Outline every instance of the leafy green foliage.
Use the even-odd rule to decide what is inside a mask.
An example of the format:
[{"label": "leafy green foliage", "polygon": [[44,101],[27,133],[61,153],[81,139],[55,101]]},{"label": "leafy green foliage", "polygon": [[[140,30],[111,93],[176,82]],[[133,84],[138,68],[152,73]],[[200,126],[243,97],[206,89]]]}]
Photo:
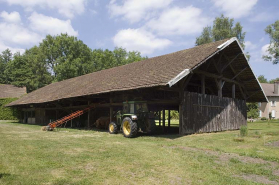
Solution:
[{"label": "leafy green foliage", "polygon": [[245,48],[244,41],[246,32],[243,32],[243,28],[239,22],[237,22],[234,26],[234,19],[229,19],[229,17],[224,17],[223,13],[220,17],[216,17],[213,23],[213,27],[208,26],[203,29],[201,36],[197,37],[196,40],[196,45],[199,45],[217,41],[222,40],[227,38],[236,37],[239,41],[243,48]]},{"label": "leafy green foliage", "polygon": [[247,126],[241,126],[240,129],[240,136],[243,137],[247,136],[248,134],[248,130]]},{"label": "leafy green foliage", "polygon": [[268,54],[263,56],[263,59],[267,61],[272,61],[274,65],[279,63],[279,21],[278,19],[275,23],[268,26],[267,27],[265,30],[266,34],[268,34],[270,38],[270,44],[267,50]]},{"label": "leafy green foliage", "polygon": [[272,79],[268,82],[272,84],[276,81],[279,81],[279,78],[275,78],[277,79]]},{"label": "leafy green foliage", "polygon": [[17,53],[12,56],[12,53],[8,50],[4,51],[0,56],[0,83],[11,84],[18,86],[26,86],[28,93],[56,81],[60,81],[97,71],[146,59],[146,57],[142,57],[140,53],[135,51],[129,52],[122,48],[116,48],[112,51],[108,50],[96,49],[92,51],[89,47],[80,40],[73,36],[69,36],[65,34],[55,36],[47,35],[46,38],[38,45],[26,50],[24,54]]},{"label": "leafy green foliage", "polygon": [[6,73],[4,73],[8,63],[12,60],[12,54],[10,50],[8,49],[6,49],[6,50],[1,53],[3,54],[0,54],[0,84],[3,83],[1,84],[6,84],[7,82],[7,76],[4,74]]},{"label": "leafy green foliage", "polygon": [[266,117],[262,117],[261,119],[262,121],[266,121],[268,119]]},{"label": "leafy green foliage", "polygon": [[245,104],[247,105],[247,117],[250,118],[254,119],[259,117],[259,114],[258,103],[249,103]]},{"label": "leafy green foliage", "polygon": [[20,118],[21,112],[18,110],[14,108],[7,107],[3,107],[6,105],[12,102],[13,101],[17,100],[19,98],[6,98],[4,99],[0,99],[0,120],[18,120]]},{"label": "leafy green foliage", "polygon": [[268,83],[268,80],[263,76],[265,75],[259,75],[258,78],[259,82],[262,83]]}]

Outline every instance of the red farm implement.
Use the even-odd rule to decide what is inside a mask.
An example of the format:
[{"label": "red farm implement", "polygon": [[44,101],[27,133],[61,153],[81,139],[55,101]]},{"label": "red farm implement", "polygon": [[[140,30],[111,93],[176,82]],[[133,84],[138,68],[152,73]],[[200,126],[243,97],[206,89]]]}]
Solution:
[{"label": "red farm implement", "polygon": [[50,123],[46,126],[42,127],[42,130],[45,131],[53,131],[53,129],[57,127],[62,125],[63,124],[80,116],[89,111],[91,109],[96,107],[94,106],[90,106],[92,107],[88,107],[82,110],[79,110],[68,115],[62,118],[57,120]]}]

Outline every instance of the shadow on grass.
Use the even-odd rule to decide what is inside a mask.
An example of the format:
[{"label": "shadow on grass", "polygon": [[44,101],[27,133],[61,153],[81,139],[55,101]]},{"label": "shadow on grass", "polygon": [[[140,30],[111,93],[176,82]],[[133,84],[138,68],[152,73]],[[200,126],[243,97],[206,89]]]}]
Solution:
[{"label": "shadow on grass", "polygon": [[[149,134],[142,132],[138,132],[137,137],[145,137],[143,136],[154,137],[162,138],[173,139],[179,138],[185,135],[179,135],[179,127],[175,126],[172,126],[169,128],[166,126],[164,130],[162,126],[156,126],[156,129],[154,133],[150,134]],[[77,130],[88,131],[92,131],[106,133],[109,131],[106,129],[99,129],[95,127],[88,128],[86,127],[72,127],[74,128],[68,127],[64,127],[64,125],[61,126],[63,127],[58,127],[54,130],[57,132],[65,130],[63,129],[72,130]],[[41,126],[45,126],[47,125],[32,124],[17,122],[14,123],[25,125]],[[118,134],[122,134],[121,130]]]},{"label": "shadow on grass", "polygon": [[2,178],[11,176],[11,174],[5,173],[0,173],[0,180]]}]

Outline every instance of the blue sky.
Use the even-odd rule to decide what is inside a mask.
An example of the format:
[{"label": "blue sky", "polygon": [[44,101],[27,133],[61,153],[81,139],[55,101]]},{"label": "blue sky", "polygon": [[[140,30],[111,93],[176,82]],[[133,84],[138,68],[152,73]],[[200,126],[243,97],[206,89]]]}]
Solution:
[{"label": "blue sky", "polygon": [[192,1],[178,0],[149,0],[147,1],[139,0],[37,0],[0,0],[0,51],[10,48],[14,52],[19,51],[24,53],[24,50],[36,45],[48,34],[54,35],[67,32],[70,35],[76,36],[93,49],[97,48],[112,49],[117,46],[126,48],[128,50],[138,50],[144,55],[151,57],[169,53],[176,51],[193,47],[195,44],[195,38],[200,35],[202,28],[208,25],[212,25],[214,18],[223,14],[240,22],[244,28],[246,35],[245,41],[246,46],[245,51],[248,51],[251,55],[250,63],[256,75],[264,75],[269,80],[279,77],[279,64],[274,65],[270,62],[263,61],[262,57],[269,43],[269,38],[264,31],[267,25],[274,23],[279,16],[279,1],[269,0],[235,0],[231,1],[225,0],[196,0]]}]

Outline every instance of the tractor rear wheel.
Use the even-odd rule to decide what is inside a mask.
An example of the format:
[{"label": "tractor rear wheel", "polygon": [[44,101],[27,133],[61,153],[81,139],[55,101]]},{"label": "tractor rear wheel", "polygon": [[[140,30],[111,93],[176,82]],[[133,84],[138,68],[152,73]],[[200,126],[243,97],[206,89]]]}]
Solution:
[{"label": "tractor rear wheel", "polygon": [[137,123],[132,121],[131,118],[127,117],[125,117],[122,122],[122,126],[123,134],[125,137],[130,138],[135,137],[137,135],[138,129]]},{"label": "tractor rear wheel", "polygon": [[112,134],[117,134],[118,130],[116,123],[112,122],[109,124],[109,133]]}]

